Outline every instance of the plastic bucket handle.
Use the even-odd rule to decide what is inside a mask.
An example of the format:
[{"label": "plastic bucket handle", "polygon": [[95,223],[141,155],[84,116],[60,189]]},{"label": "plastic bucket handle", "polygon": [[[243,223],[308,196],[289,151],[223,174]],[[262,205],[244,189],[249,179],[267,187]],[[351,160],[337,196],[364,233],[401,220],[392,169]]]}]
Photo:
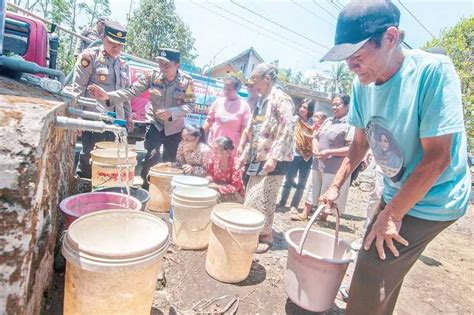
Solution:
[{"label": "plastic bucket handle", "polygon": [[[296,252],[300,255],[302,254],[303,248],[309,231],[321,212],[326,206],[323,204],[321,204],[314,213],[310,220],[307,224],[303,234],[300,240],[299,245]],[[336,219],[335,240],[333,254],[333,256],[336,250],[339,238],[340,216],[337,206],[335,206],[336,211]]]},{"label": "plastic bucket handle", "polygon": [[255,250],[249,251],[243,247],[233,234],[231,230],[229,230],[226,226],[225,230],[231,237],[233,240],[242,251],[246,253],[251,255],[254,254],[257,248]]}]

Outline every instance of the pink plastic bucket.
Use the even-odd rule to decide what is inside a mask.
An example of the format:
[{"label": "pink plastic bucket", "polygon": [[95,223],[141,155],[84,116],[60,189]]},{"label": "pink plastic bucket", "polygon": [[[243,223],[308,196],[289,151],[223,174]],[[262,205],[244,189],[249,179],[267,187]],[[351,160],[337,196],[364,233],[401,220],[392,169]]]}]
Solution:
[{"label": "pink plastic bucket", "polygon": [[128,207],[127,206],[127,195],[118,193],[108,192],[91,192],[74,195],[62,200],[59,206],[61,211],[65,217],[65,228],[67,229],[72,222],[78,218],[86,214],[102,210],[121,209],[140,210],[142,206],[141,202],[137,199],[131,196],[130,195]]},{"label": "pink plastic bucket", "polygon": [[305,229],[301,228],[295,228],[290,230],[285,233],[285,237],[288,244],[288,249],[287,268],[285,274],[285,287],[288,297],[297,305],[307,310],[315,312],[322,312],[327,310],[332,307],[348,266],[355,258],[355,253],[348,243],[338,238],[339,224],[339,216],[337,213],[336,236],[320,231],[310,229],[318,215],[324,206],[318,208]]}]

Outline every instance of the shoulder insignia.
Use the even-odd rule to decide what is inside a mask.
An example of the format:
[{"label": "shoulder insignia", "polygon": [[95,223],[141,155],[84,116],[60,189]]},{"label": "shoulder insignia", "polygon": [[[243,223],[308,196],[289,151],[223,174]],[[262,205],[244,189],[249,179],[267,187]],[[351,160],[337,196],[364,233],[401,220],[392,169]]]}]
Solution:
[{"label": "shoulder insignia", "polygon": [[82,67],[86,68],[90,65],[91,61],[91,59],[90,55],[86,54],[83,54],[81,58],[81,59],[80,63]]}]

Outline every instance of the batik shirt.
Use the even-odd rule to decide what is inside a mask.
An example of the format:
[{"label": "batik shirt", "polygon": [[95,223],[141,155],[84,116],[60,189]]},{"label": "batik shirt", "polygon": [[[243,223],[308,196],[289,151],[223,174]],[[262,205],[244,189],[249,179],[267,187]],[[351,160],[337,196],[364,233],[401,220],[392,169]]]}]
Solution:
[{"label": "batik shirt", "polygon": [[273,87],[269,95],[255,106],[253,116],[247,129],[249,137],[243,153],[249,163],[251,158],[258,162],[265,161],[269,159],[273,159],[279,161],[293,161],[294,141],[292,123],[292,117],[294,110],[294,104],[290,97],[285,93],[279,89]]}]

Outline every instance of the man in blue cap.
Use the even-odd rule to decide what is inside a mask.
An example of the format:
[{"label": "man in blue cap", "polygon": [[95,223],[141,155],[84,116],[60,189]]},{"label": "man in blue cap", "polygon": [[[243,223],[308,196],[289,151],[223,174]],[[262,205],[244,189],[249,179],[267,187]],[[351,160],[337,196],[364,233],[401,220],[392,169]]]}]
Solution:
[{"label": "man in blue cap", "polygon": [[364,239],[364,250],[360,251],[352,280],[346,314],[392,314],[405,276],[431,240],[465,213],[468,207],[470,191],[470,177],[466,155],[466,136],[463,119],[460,82],[449,57],[417,50],[406,50],[402,48],[404,33],[399,28],[400,11],[391,1],[352,1],[339,13],[334,46],[322,59],[329,61],[346,61],[349,67],[356,75],[353,85],[353,101],[348,117],[348,122],[357,128],[347,157],[344,160],[331,186],[319,200],[332,207],[339,193],[340,188],[361,161],[370,147],[377,163],[384,172],[384,192],[377,214],[368,229]]}]

